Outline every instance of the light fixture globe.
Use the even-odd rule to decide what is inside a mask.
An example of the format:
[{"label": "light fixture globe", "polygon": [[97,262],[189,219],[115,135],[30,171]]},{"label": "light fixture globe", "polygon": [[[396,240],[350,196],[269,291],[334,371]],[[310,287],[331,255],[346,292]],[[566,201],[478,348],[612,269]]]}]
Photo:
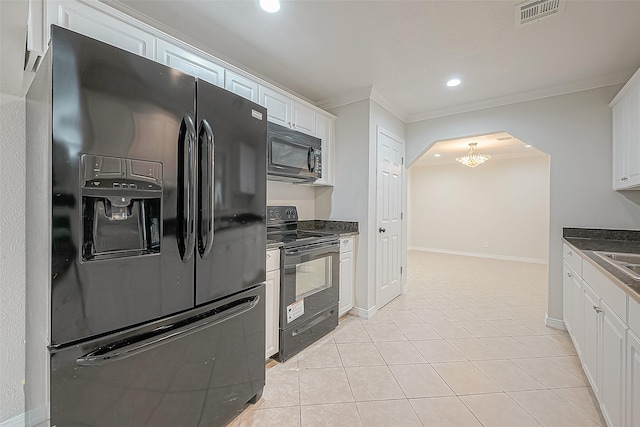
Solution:
[{"label": "light fixture globe", "polygon": [[262,9],[269,13],[274,13],[279,11],[280,9],[280,4],[279,0],[260,0],[260,2],[259,3]]},{"label": "light fixture globe", "polygon": [[455,160],[464,165],[472,168],[477,166],[483,163],[492,157],[489,155],[484,155],[479,153],[476,148],[478,143],[469,143],[470,151],[466,155],[458,157]]}]

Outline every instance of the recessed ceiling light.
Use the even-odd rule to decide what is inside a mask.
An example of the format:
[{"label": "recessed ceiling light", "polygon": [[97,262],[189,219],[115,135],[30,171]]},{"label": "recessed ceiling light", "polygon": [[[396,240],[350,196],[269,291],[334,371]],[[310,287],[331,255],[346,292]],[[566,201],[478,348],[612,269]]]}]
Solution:
[{"label": "recessed ceiling light", "polygon": [[455,87],[461,84],[461,80],[457,78],[452,78],[454,79],[451,79],[445,84],[449,87]]},{"label": "recessed ceiling light", "polygon": [[267,12],[272,13],[274,13],[280,10],[280,4],[279,0],[260,0],[260,4],[261,8]]},{"label": "recessed ceiling light", "polygon": [[525,148],[531,148],[531,145],[525,145]]},{"label": "recessed ceiling light", "polygon": [[434,157],[439,157],[442,155],[440,154],[434,154]]}]

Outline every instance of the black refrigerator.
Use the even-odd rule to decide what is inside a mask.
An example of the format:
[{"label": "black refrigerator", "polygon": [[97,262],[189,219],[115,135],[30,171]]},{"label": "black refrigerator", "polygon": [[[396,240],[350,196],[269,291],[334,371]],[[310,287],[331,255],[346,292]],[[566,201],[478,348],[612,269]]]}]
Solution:
[{"label": "black refrigerator", "polygon": [[27,96],[27,143],[38,136],[48,138],[50,160],[42,153],[50,173],[50,284],[29,283],[29,286],[49,286],[50,329],[48,333],[50,417],[52,426],[217,426],[229,421],[249,402],[260,398],[265,382],[265,308],[266,110],[255,103],[176,70],[59,27],[52,26],[52,42]]}]

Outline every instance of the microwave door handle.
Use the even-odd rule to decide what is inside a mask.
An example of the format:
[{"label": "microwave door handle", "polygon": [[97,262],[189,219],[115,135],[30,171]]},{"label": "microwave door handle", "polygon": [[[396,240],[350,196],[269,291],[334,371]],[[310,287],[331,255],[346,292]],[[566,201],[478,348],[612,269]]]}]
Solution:
[{"label": "microwave door handle", "polygon": [[[200,179],[201,191],[207,191],[208,197],[208,202],[206,206],[201,206],[200,211],[198,241],[199,253],[202,259],[205,259],[209,254],[213,245],[214,233],[214,207],[215,203],[214,196],[214,185],[215,175],[214,171],[215,163],[215,139],[210,125],[206,119],[201,121],[198,136],[200,153],[204,152],[206,147],[207,156],[206,165],[206,170],[200,172]],[[202,212],[208,213],[203,219]],[[207,237],[203,238],[203,230]],[[202,178],[204,175],[204,183]]]},{"label": "microwave door handle", "polygon": [[178,200],[178,226],[177,235],[179,251],[183,262],[187,262],[193,255],[195,244],[195,200],[196,190],[195,175],[197,175],[197,157],[194,151],[196,149],[195,145],[196,132],[192,117],[188,114],[183,117],[180,128],[178,144],[178,175],[181,187],[179,191]]},{"label": "microwave door handle", "polygon": [[309,147],[308,156],[308,166],[309,172],[314,172],[316,165],[315,151],[313,147]]}]

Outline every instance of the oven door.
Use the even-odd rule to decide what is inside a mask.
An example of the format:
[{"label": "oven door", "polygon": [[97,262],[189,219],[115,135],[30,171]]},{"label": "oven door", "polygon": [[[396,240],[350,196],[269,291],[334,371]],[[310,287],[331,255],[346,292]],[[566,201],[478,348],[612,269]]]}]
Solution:
[{"label": "oven door", "polygon": [[284,276],[282,281],[281,298],[280,329],[285,330],[299,325],[337,303],[339,295],[339,240],[308,245],[303,247],[289,248],[284,248]]}]

